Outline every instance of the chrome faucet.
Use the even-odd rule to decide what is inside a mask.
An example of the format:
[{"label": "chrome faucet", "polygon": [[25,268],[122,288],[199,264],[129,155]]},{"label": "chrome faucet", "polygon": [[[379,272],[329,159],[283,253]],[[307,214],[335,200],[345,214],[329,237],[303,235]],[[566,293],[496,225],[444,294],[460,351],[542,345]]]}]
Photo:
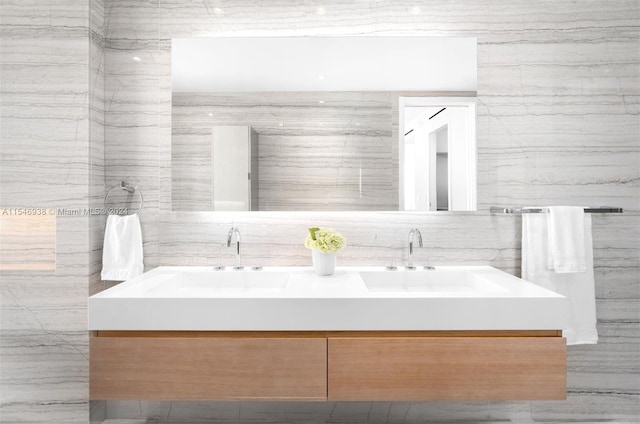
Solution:
[{"label": "chrome faucet", "polygon": [[408,260],[406,268],[408,270],[414,270],[417,268],[413,264],[413,252],[414,248],[413,246],[414,238],[417,234],[419,247],[423,247],[423,243],[421,233],[416,227],[410,230],[408,239],[409,245],[409,251]]},{"label": "chrome faucet", "polygon": [[233,270],[241,270],[245,268],[241,264],[240,244],[241,240],[240,232],[237,227],[232,227],[228,233],[227,243],[227,247],[230,247],[234,233],[236,237],[236,266],[233,267]]}]

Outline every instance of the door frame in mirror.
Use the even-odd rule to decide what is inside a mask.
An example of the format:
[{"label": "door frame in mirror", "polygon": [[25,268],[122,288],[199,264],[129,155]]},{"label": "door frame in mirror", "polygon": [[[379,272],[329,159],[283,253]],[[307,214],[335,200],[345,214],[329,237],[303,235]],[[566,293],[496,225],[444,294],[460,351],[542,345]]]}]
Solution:
[{"label": "door frame in mirror", "polygon": [[398,154],[399,164],[398,168],[399,176],[399,210],[404,211],[405,200],[404,195],[404,154],[405,124],[405,107],[432,107],[436,106],[447,107],[466,107],[469,121],[469,140],[470,144],[467,150],[467,156],[466,160],[468,165],[467,184],[470,189],[467,199],[467,211],[473,211],[477,210],[477,160],[476,117],[476,97],[408,97],[400,96],[399,99],[398,129]]}]

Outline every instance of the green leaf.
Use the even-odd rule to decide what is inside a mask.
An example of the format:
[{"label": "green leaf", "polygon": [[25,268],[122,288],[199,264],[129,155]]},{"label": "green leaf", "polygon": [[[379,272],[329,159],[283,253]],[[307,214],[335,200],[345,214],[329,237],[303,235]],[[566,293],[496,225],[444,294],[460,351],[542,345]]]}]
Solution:
[{"label": "green leaf", "polygon": [[308,230],[310,234],[312,240],[316,241],[316,237],[315,235],[318,230],[319,232],[319,228],[317,227],[310,227],[312,228],[308,228]]}]

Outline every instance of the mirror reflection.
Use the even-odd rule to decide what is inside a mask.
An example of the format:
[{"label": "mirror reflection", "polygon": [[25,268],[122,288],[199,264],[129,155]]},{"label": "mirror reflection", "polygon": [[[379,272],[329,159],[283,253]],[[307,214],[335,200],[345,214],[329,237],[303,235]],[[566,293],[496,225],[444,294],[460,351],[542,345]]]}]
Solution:
[{"label": "mirror reflection", "polygon": [[[282,90],[220,92],[205,84],[177,83],[174,76],[172,99],[172,208],[179,211],[322,211],[475,210],[475,106],[474,91],[422,91],[362,90],[319,91],[312,87],[308,91]],[[173,61],[183,56],[174,44]],[[174,62],[174,70],[185,65]]]},{"label": "mirror reflection", "polygon": [[173,140],[172,144],[173,204],[176,210],[234,210],[293,211],[316,210],[399,210],[397,132],[393,132],[392,117],[399,97],[391,93],[375,92],[264,92],[227,94],[173,94]]},{"label": "mirror reflection", "polygon": [[435,98],[405,97],[400,99],[400,109],[404,126],[402,131],[400,171],[401,177],[400,195],[402,210],[445,211],[451,210],[455,211],[474,210],[476,205],[475,192],[476,181],[475,132],[475,98]]}]

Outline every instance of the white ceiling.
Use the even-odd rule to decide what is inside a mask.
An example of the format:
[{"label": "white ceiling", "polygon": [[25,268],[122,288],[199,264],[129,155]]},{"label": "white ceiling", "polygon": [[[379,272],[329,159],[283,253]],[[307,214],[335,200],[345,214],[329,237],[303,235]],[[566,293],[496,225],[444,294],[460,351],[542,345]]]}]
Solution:
[{"label": "white ceiling", "polygon": [[172,83],[174,92],[242,92],[265,91],[477,91],[477,39],[469,37],[261,37],[257,38],[177,38],[172,40]]}]

